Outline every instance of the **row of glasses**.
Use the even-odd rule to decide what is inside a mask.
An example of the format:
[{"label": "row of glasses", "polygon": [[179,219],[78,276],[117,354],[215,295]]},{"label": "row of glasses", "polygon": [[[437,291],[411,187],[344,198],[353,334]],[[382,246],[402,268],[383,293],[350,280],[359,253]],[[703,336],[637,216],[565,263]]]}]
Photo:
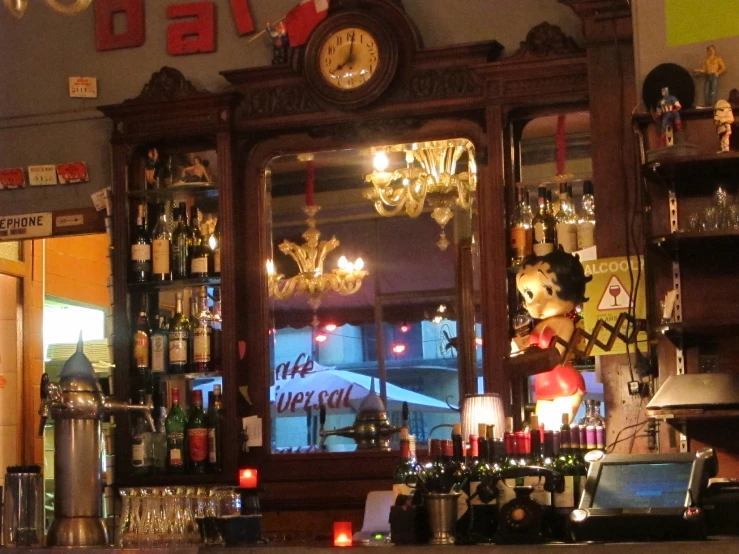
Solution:
[{"label": "row of glasses", "polygon": [[724,187],[718,186],[713,196],[713,202],[700,212],[693,212],[688,215],[686,230],[692,232],[729,231],[735,231],[739,230],[739,204],[732,202],[729,195]]},{"label": "row of glasses", "polygon": [[123,547],[166,546],[201,543],[212,544],[222,544],[224,540],[216,522],[221,518],[239,515],[241,505],[239,493],[234,488],[224,487],[147,487],[120,489],[122,503],[117,545]]}]

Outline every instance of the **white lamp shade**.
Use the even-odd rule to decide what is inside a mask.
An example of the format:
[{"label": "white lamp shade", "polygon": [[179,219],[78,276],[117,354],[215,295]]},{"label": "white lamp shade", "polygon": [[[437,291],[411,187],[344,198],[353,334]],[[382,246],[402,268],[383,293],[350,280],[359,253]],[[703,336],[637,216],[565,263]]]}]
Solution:
[{"label": "white lamp shade", "polygon": [[495,438],[502,438],[505,418],[504,414],[503,403],[500,395],[492,393],[468,395],[463,398],[461,410],[463,440],[467,441],[472,434],[478,435],[478,424],[495,425],[494,434]]}]

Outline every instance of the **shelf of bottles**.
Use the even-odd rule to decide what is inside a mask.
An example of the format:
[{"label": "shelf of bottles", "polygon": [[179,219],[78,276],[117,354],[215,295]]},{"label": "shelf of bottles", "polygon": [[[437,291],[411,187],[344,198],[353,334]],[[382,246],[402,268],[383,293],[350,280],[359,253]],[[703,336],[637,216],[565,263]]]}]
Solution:
[{"label": "shelf of bottles", "polygon": [[222,334],[220,288],[220,253],[219,198],[217,180],[209,169],[217,165],[215,151],[165,154],[160,158],[156,149],[146,150],[141,189],[129,191],[128,198],[131,216],[129,269],[127,285],[132,348],[129,380],[131,397],[142,403],[151,398],[155,407],[155,432],[150,432],[144,418],[133,420],[130,431],[132,448],[130,475],[140,480],[169,476],[176,481],[187,475],[219,474],[222,470],[223,446],[221,438],[223,426]]},{"label": "shelf of bottles", "polygon": [[[580,421],[570,423],[570,414],[563,414],[561,428],[546,430],[535,415],[518,431],[514,430],[513,418],[506,418],[506,428],[502,438],[494,436],[499,432],[492,425],[480,424],[477,434],[464,438],[459,424],[453,426],[451,440],[431,439],[427,459],[420,461],[416,454],[414,437],[402,428],[400,448],[401,459],[393,475],[395,505],[422,504],[420,496],[430,493],[460,492],[456,536],[466,544],[494,542],[499,531],[494,524],[501,521],[500,515],[517,507],[516,487],[531,487],[530,499],[541,506],[554,508],[540,512],[546,520],[542,527],[551,533],[550,539],[566,540],[566,522],[571,511],[577,507],[587,472],[586,453],[595,450],[605,451],[605,422],[596,401],[588,401],[586,414]],[[563,476],[565,486],[561,492],[549,492],[544,489],[547,472],[555,472]],[[408,500],[397,499],[404,494]]]}]

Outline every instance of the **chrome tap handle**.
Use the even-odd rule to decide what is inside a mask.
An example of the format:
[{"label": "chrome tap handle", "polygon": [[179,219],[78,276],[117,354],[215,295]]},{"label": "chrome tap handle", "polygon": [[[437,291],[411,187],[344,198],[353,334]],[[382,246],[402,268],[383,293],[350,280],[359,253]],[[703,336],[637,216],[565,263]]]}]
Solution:
[{"label": "chrome tap handle", "polygon": [[105,411],[109,413],[115,412],[132,411],[138,411],[143,412],[144,417],[145,417],[151,432],[155,432],[156,430],[153,418],[151,414],[154,408],[153,404],[150,399],[146,404],[140,404],[136,405],[123,402],[109,398],[106,398],[104,402]]}]

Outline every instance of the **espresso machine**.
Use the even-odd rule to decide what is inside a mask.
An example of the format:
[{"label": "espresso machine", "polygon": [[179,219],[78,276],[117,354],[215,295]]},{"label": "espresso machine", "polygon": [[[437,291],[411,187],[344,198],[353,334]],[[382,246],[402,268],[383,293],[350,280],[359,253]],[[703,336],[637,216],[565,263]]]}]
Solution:
[{"label": "espresso machine", "polygon": [[153,405],[134,405],[117,401],[105,396],[91,364],[83,351],[83,343],[81,335],[76,350],[63,366],[58,383],[51,383],[47,374],[43,375],[41,384],[40,435],[49,416],[54,420],[55,455],[54,462],[56,489],[54,501],[54,520],[47,536],[47,546],[89,546],[104,545],[108,543],[108,533],[102,518],[101,436],[102,432],[101,420],[113,413],[128,411],[142,411],[154,432],[154,424],[151,415]]}]

